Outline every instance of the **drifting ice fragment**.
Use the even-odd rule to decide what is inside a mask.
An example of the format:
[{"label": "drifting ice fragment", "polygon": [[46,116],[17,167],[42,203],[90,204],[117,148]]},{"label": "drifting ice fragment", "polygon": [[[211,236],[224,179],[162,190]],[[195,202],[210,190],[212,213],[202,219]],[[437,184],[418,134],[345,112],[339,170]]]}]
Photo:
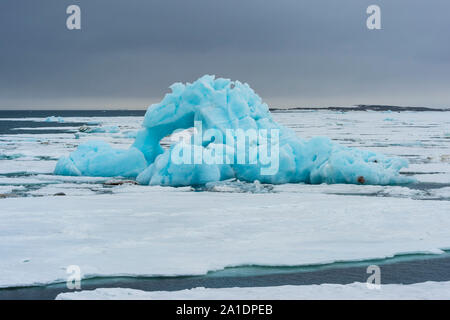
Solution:
[{"label": "drifting ice fragment", "polygon": [[65,120],[61,117],[51,116],[49,118],[48,116],[45,120],[45,122],[56,122],[63,123],[64,121]]},{"label": "drifting ice fragment", "polygon": [[[197,185],[234,178],[244,181],[276,184],[305,182],[314,184],[325,183],[382,184],[380,185],[407,183],[413,179],[399,175],[399,170],[408,165],[406,159],[390,158],[373,152],[349,148],[338,144],[325,137],[317,137],[307,140],[299,139],[293,131],[275,122],[270,113],[268,107],[254,91],[246,84],[236,81],[205,75],[193,83],[176,83],[171,86],[172,93],[167,94],[162,101],[149,107],[144,118],[143,129],[137,134],[135,142],[129,150],[115,150],[105,143],[93,142],[81,146],[68,157],[61,158],[55,169],[55,174],[68,175],[117,176],[137,177],[137,181],[142,184],[174,186]],[[160,141],[178,130],[183,130],[194,127],[201,138],[200,143],[193,134],[190,141],[181,141],[174,143],[166,151],[161,147]],[[239,141],[239,132],[251,132],[258,133],[258,138],[249,143],[249,148],[239,151],[239,144],[236,148],[230,142]],[[213,163],[206,161],[205,155],[213,155],[224,160]],[[180,158],[191,161],[178,162]]]},{"label": "drifting ice fragment", "polygon": [[98,126],[100,127],[91,128],[85,132],[92,133],[116,133],[120,132],[120,130],[118,126]]},{"label": "drifting ice fragment", "polygon": [[134,147],[124,150],[113,149],[109,144],[101,141],[91,141],[79,146],[77,150],[73,152],[67,157],[64,156],[59,159],[55,168],[55,174],[74,176],[98,176],[107,177],[112,176],[135,177],[147,167],[147,163],[142,153]]}]

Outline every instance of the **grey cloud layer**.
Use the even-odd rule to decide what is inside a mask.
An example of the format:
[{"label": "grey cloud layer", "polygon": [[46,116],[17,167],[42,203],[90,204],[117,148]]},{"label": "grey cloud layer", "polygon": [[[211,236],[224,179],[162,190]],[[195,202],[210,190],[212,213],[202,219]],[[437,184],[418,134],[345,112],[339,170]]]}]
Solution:
[{"label": "grey cloud layer", "polygon": [[[158,1],[126,0],[43,0],[1,0],[0,5],[0,107],[17,106],[56,106],[93,105],[100,107],[115,105],[126,107],[144,106],[160,99],[173,81],[192,81],[203,74],[208,73],[248,82],[265,100],[278,106],[333,105],[364,103],[378,103],[412,105],[450,106],[449,80],[450,66],[449,20],[450,2],[443,0],[420,1],[402,0],[393,1],[377,0],[324,0],[318,1],[283,0],[279,1],[241,0],[214,1],[208,0]],[[79,4],[82,10],[82,31],[68,31],[65,27],[65,9],[70,4]],[[382,30],[370,31],[365,28],[365,10],[369,4],[378,4],[382,9]]]}]

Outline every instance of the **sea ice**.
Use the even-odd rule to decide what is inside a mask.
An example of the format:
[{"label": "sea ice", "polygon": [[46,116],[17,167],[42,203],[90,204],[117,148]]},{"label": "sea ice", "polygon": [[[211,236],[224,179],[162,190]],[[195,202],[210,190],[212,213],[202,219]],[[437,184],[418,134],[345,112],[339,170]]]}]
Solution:
[{"label": "sea ice", "polygon": [[13,192],[11,191],[15,188],[12,186],[6,186],[0,185],[0,194],[7,194],[11,192]]},{"label": "sea ice", "polygon": [[135,131],[126,131],[124,132],[123,132],[121,137],[126,138],[136,138],[137,132]]},{"label": "sea ice", "polygon": [[[314,193],[238,193],[192,192],[185,188],[130,186],[121,185],[111,190],[126,188],[126,193],[80,196],[9,198],[1,199],[0,256],[0,287],[40,284],[58,281],[66,282],[66,266],[78,265],[81,269],[83,277],[133,275],[142,276],[198,275],[230,266],[258,265],[263,266],[289,266],[323,264],[338,261],[354,261],[384,258],[403,253],[443,253],[440,249],[450,249],[450,236],[448,229],[450,222],[450,202],[438,200],[422,201],[389,197],[346,196]],[[67,189],[58,190],[66,193]]]},{"label": "sea ice", "polygon": [[[236,81],[205,75],[193,83],[176,83],[171,86],[172,92],[166,95],[160,103],[150,106],[145,116],[142,129],[137,135],[134,143],[129,150],[117,150],[105,144],[91,142],[82,145],[68,157],[62,157],[56,166],[55,173],[60,175],[117,176],[137,177],[137,181],[142,184],[173,186],[199,185],[234,178],[244,181],[276,184],[305,182],[313,184],[328,183],[340,183],[386,185],[411,182],[412,178],[401,176],[398,171],[409,164],[405,159],[389,157],[376,153],[343,146],[332,141],[326,137],[315,137],[309,140],[304,140],[297,137],[294,131],[283,126],[274,121],[268,107],[254,91],[246,84]],[[201,123],[200,141],[196,141],[195,136],[189,141],[178,141],[165,151],[159,143],[163,138],[179,130],[197,127],[197,123]],[[250,129],[258,133],[258,139],[254,140],[249,139],[248,148],[239,149],[240,132],[248,133]],[[197,154],[207,155],[218,161],[208,162],[204,159],[197,163]],[[186,160],[181,163],[174,161],[179,156]],[[238,144],[235,151],[234,140]]]}]

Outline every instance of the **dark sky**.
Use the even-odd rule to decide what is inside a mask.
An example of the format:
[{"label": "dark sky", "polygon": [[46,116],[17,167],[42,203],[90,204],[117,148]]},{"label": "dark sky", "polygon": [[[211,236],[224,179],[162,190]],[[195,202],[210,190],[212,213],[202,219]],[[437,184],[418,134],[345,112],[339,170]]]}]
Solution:
[{"label": "dark sky", "polygon": [[[442,0],[220,0],[0,0],[0,108],[45,107],[143,108],[160,100],[174,81],[191,82],[204,74],[213,74],[249,83],[264,100],[275,107],[310,106],[330,106],[360,104],[380,104],[443,107],[450,107],[450,1]],[[81,7],[82,31],[69,31],[66,27],[66,7],[74,3]],[[366,8],[372,4],[381,6],[382,30],[367,30],[366,25]]]}]

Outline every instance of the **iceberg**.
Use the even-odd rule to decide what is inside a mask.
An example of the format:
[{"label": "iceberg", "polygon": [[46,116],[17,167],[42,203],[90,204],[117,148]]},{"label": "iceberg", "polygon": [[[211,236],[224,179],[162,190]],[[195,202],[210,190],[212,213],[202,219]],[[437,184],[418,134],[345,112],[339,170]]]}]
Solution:
[{"label": "iceberg", "polygon": [[[73,175],[125,177],[135,177],[139,184],[171,186],[204,185],[208,183],[232,179],[243,181],[276,184],[292,183],[327,184],[337,183],[387,185],[408,183],[414,180],[399,174],[400,169],[409,165],[405,159],[343,146],[325,137],[317,137],[307,140],[297,137],[294,131],[281,125],[274,121],[267,105],[246,83],[206,75],[192,83],[175,83],[170,87],[172,92],[165,95],[161,102],[150,106],[145,115],[142,129],[137,133],[135,141],[128,150],[117,150],[105,143],[91,142],[79,146],[77,150],[58,161],[54,173],[60,175]],[[191,135],[178,135],[179,140],[173,142],[168,149],[163,149],[160,142],[164,138],[186,130],[193,129]]]},{"label": "iceberg", "polygon": [[147,163],[142,153],[133,146],[127,150],[121,150],[112,148],[109,144],[101,141],[90,141],[90,142],[80,145],[77,150],[71,153],[68,157],[64,156],[59,159],[54,170],[55,174],[70,176],[93,176],[108,177],[112,176],[135,177],[147,167]]}]

